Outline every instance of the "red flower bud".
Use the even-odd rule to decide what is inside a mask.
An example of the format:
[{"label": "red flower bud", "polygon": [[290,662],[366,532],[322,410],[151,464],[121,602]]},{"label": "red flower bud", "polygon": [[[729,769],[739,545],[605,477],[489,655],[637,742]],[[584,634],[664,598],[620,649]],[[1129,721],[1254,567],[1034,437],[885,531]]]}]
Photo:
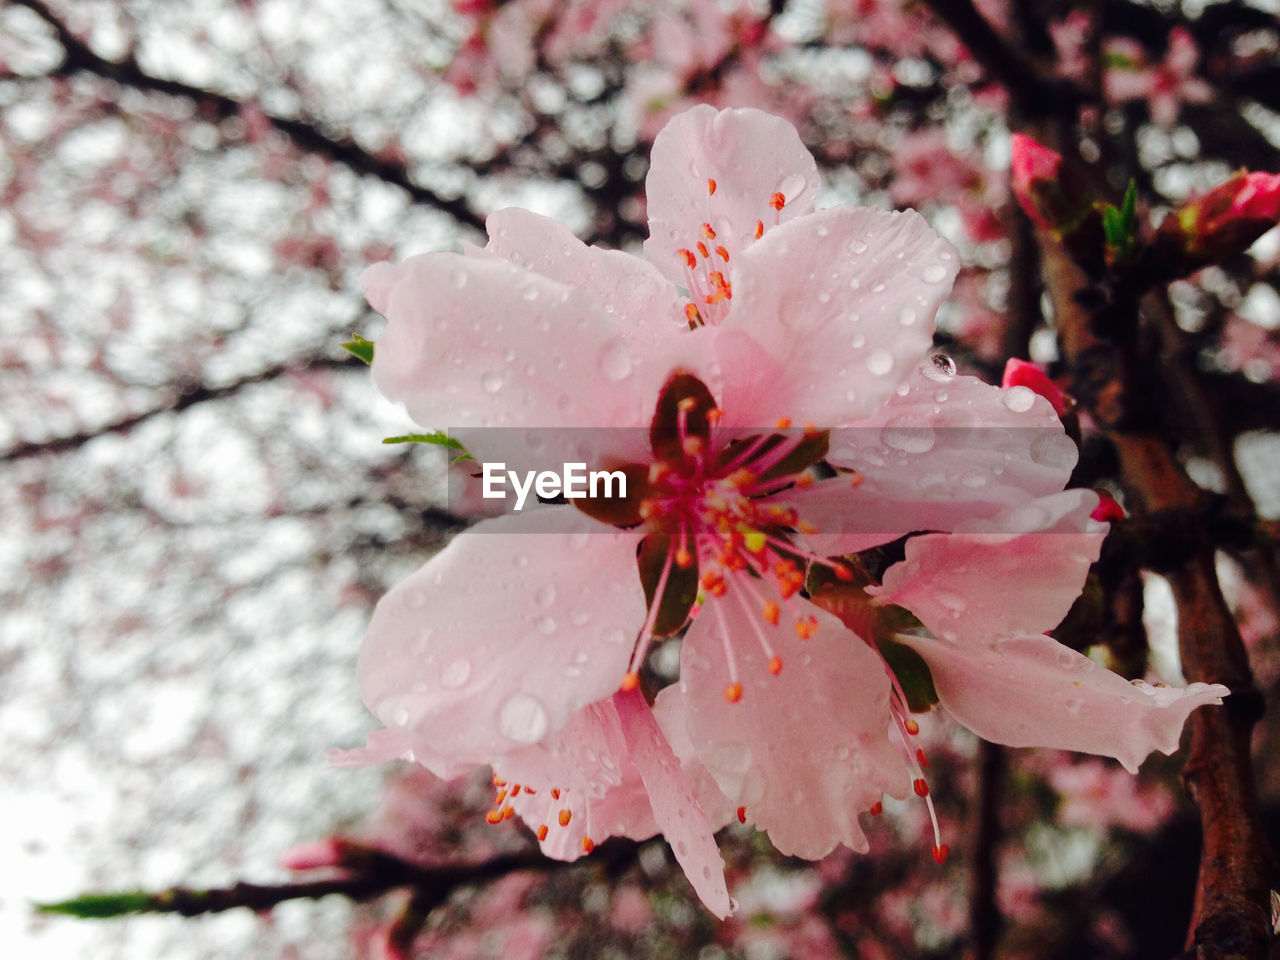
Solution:
[{"label": "red flower bud", "polygon": [[1009,358],[1003,374],[1001,387],[1006,388],[1017,386],[1025,386],[1050,402],[1059,417],[1063,416],[1069,407],[1062,391],[1036,364],[1013,358]]}]

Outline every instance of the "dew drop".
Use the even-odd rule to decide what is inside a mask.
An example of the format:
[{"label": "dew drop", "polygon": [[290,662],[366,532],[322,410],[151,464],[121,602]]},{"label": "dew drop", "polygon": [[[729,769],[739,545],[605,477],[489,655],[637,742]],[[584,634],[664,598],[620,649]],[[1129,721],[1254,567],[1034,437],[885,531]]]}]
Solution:
[{"label": "dew drop", "polygon": [[537,620],[536,625],[538,632],[544,635],[549,635],[555,632],[556,628],[555,621],[549,617],[542,617]]},{"label": "dew drop", "polygon": [[466,286],[468,279],[467,273],[462,268],[455,268],[450,275],[451,282],[455,288],[460,289]]},{"label": "dew drop", "polygon": [[1030,410],[1035,401],[1036,394],[1028,387],[1020,385],[1011,388],[1003,393],[1002,400],[1004,404],[1009,410],[1020,413]]},{"label": "dew drop", "polygon": [[934,446],[935,438],[934,430],[929,425],[917,426],[890,423],[881,430],[881,441],[888,447],[910,453],[925,453]]},{"label": "dew drop", "polygon": [[541,739],[546,733],[548,726],[548,718],[545,710],[539,701],[528,694],[518,692],[504,703],[499,712],[499,726],[502,733],[518,743],[532,743]]},{"label": "dew drop", "polygon": [[527,566],[529,562],[528,556],[523,554],[519,554],[515,556],[514,561],[515,566],[522,568]]},{"label": "dew drop", "polygon": [[936,382],[944,382],[951,379],[956,374],[956,364],[949,355],[939,353],[933,355],[923,362],[920,368],[921,372],[926,378]]},{"label": "dew drop", "polygon": [[524,288],[521,294],[523,299],[527,302],[533,302],[537,300],[539,296],[539,292],[535,286],[529,285]]},{"label": "dew drop", "polygon": [[395,725],[403,727],[408,725],[410,717],[410,712],[407,706],[402,705],[396,709],[394,716]]},{"label": "dew drop", "polygon": [[898,316],[899,323],[904,327],[913,325],[917,321],[918,316],[914,309],[910,308],[903,308],[900,312]]},{"label": "dew drop", "polygon": [[550,584],[546,584],[537,589],[535,596],[535,601],[538,606],[544,607],[548,606],[555,600],[556,592],[554,585]]},{"label": "dew drop", "polygon": [[783,194],[788,204],[791,204],[804,191],[806,184],[804,178],[797,174],[790,174],[781,181],[775,191]]},{"label": "dew drop", "polygon": [[632,371],[632,359],[629,351],[624,341],[618,337],[609,341],[602,350],[600,357],[601,369],[606,379],[612,382],[617,382],[626,378]]},{"label": "dew drop", "polygon": [[1083,701],[1078,698],[1071,698],[1066,701],[1064,705],[1066,710],[1073,715],[1078,714],[1083,706]]},{"label": "dew drop", "polygon": [[965,474],[961,481],[964,486],[975,489],[980,488],[986,485],[987,479],[985,475],[978,473]]},{"label": "dew drop", "polygon": [[865,336],[861,334],[856,334],[852,339],[850,344],[853,349],[860,349],[865,346],[866,342]]},{"label": "dew drop", "polygon": [[938,283],[944,280],[948,272],[947,268],[938,263],[925,269],[922,276],[923,280],[928,283]]},{"label": "dew drop", "polygon": [[869,372],[876,376],[884,376],[890,373],[893,367],[893,357],[889,352],[882,350],[875,350],[867,357],[866,365]]},{"label": "dew drop", "polygon": [[858,239],[854,239],[849,241],[848,248],[849,252],[855,255],[859,255],[865,253],[868,248],[866,243]]},{"label": "dew drop", "polygon": [[585,625],[590,620],[590,614],[583,610],[574,610],[568,619],[573,626],[578,627]]},{"label": "dew drop", "polygon": [[883,292],[886,288],[886,286],[883,282],[879,282],[872,287],[872,293],[879,293]]},{"label": "dew drop", "polygon": [[1049,432],[1039,436],[1030,444],[1030,458],[1036,463],[1053,469],[1070,470],[1075,466],[1078,456],[1076,446],[1066,435],[1059,432]]},{"label": "dew drop", "polygon": [[464,685],[470,677],[471,671],[471,665],[468,660],[460,658],[452,661],[441,671],[440,682],[443,687],[450,689],[456,689]]},{"label": "dew drop", "polygon": [[489,393],[496,393],[501,390],[504,383],[504,376],[500,371],[492,370],[484,373],[481,378],[481,384],[484,390]]}]

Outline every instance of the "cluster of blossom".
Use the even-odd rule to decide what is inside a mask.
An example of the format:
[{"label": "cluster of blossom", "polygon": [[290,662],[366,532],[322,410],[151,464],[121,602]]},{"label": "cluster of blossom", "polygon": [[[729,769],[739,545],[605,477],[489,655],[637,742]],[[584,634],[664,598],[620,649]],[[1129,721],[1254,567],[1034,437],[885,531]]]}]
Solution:
[{"label": "cluster of blossom", "polygon": [[[1045,745],[1115,757],[1132,772],[1151,750],[1174,751],[1187,713],[1228,693],[1220,684],[1173,688],[1131,683],[1047,636],[1076,598],[1107,531],[1095,492],[1063,489],[1077,457],[1053,407],[1017,369],[1004,389],[956,373],[946,357],[930,356],[934,317],[958,270],[957,254],[916,215],[843,207],[815,210],[818,169],[789,123],[756,111],[698,107],[674,118],[655,141],[647,187],[650,228],[644,259],[583,245],[559,224],[514,208],[490,215],[488,246],[373,266],[363,278],[367,298],[390,322],[377,342],[372,371],[378,388],[426,428],[444,428],[478,460],[538,470],[576,459],[622,471],[634,484],[625,501],[578,500],[482,520],[395,588],[378,605],[357,668],[363,699],[385,725],[349,763],[407,758],[448,779],[481,764],[494,768],[493,822],[523,817],[549,856],[573,860],[607,837],[664,834],[702,901],[720,918],[733,911],[713,833],[733,818],[766,832],[779,852],[814,859],[840,845],[867,850],[860,814],[879,812],[883,798],[916,796],[933,813],[916,713],[934,703],[982,737],[1012,746]],[[645,663],[653,646],[679,637],[679,679],[659,689]],[[935,821],[934,857],[948,853]]]}]

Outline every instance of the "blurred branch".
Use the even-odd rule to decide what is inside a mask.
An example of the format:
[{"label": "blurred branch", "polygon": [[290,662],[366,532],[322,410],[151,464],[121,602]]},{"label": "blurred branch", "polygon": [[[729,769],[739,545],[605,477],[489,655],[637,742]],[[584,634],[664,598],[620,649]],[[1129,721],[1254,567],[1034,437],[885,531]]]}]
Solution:
[{"label": "blurred branch", "polygon": [[[339,139],[323,131],[315,123],[264,113],[274,128],[285,134],[302,150],[327,156],[359,174],[372,176],[404,190],[414,202],[435,208],[461,224],[483,232],[485,221],[460,198],[446,198],[410,179],[406,165],[371,154],[348,139]],[[100,57],[70,31],[42,0],[12,0],[31,10],[50,26],[64,50],[64,61],[59,70],[60,74],[89,73],[126,87],[189,99],[220,117],[236,116],[250,104],[223,94],[173,80],[150,76],[132,56],[113,62]]]},{"label": "blurred branch", "polygon": [[1002,928],[1002,921],[997,902],[997,859],[1000,837],[1000,812],[1005,763],[1005,750],[996,744],[981,740],[979,750],[980,765],[979,774],[978,805],[972,830],[973,842],[970,848],[970,883],[969,924],[971,960],[990,960],[995,956]]},{"label": "blurred branch", "polygon": [[48,454],[60,454],[76,450],[93,439],[108,434],[123,433],[159,415],[179,412],[195,405],[232,396],[247,387],[281,377],[306,371],[348,369],[363,369],[363,365],[354,358],[336,358],[322,357],[304,361],[292,360],[217,386],[201,383],[191,383],[177,386],[176,392],[169,401],[109,423],[75,433],[39,441],[21,442],[0,453],[0,463],[17,461]]}]

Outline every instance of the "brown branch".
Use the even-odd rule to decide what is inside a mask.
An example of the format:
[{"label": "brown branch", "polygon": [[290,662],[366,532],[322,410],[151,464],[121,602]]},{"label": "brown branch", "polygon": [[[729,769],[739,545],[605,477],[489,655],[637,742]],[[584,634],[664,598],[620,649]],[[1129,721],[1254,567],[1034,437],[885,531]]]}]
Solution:
[{"label": "brown branch", "polygon": [[299,372],[327,369],[359,369],[363,365],[354,358],[325,358],[304,361],[294,360],[268,368],[234,381],[217,386],[201,383],[177,384],[174,394],[166,402],[100,426],[49,439],[19,443],[0,453],[0,463],[16,461],[49,454],[61,454],[76,450],[97,437],[110,434],[126,433],[135,427],[162,414],[176,413],[198,404],[229,397],[250,386]]},{"label": "brown branch", "polygon": [[972,834],[974,839],[970,849],[970,877],[969,930],[971,953],[967,955],[973,960],[991,960],[996,954],[1003,923],[996,900],[997,884],[997,856],[1000,838],[1000,809],[1006,757],[1004,748],[982,740],[979,749],[980,760],[978,802]]},{"label": "brown branch", "polygon": [[[1217,582],[1212,541],[1203,525],[1187,524],[1187,549],[1164,569],[1175,594],[1182,668],[1188,680],[1227,684],[1232,693],[1221,708],[1203,707],[1190,715],[1191,747],[1183,777],[1200,813],[1203,834],[1201,864],[1188,941],[1201,958],[1263,960],[1271,940],[1269,892],[1275,863],[1260,824],[1249,746],[1251,730],[1261,714],[1261,696],[1254,685],[1244,645]],[[1161,414],[1144,401],[1139,371],[1160,371],[1161,359],[1138,334],[1137,302],[1102,305],[1091,282],[1057,242],[1042,238],[1042,270],[1053,303],[1065,357],[1072,371],[1074,390],[1118,452],[1121,481],[1136,515],[1198,515],[1205,494],[1189,479],[1166,438]],[[1100,338],[1098,329],[1111,331],[1115,339]],[[1105,321],[1097,313],[1110,311]]]},{"label": "brown branch", "polygon": [[[220,118],[238,115],[248,104],[230,96],[170,79],[150,76],[132,56],[112,62],[99,56],[69,30],[42,0],[12,0],[16,4],[29,8],[50,26],[64,50],[64,61],[58,72],[65,74],[86,72],[126,87],[190,100]],[[458,223],[484,232],[484,220],[460,198],[447,198],[411,180],[405,165],[371,154],[348,139],[331,136],[314,123],[263,113],[273,127],[286,135],[302,150],[326,156],[346,166],[357,174],[370,175],[404,190],[414,202],[432,207],[454,218]]]}]

